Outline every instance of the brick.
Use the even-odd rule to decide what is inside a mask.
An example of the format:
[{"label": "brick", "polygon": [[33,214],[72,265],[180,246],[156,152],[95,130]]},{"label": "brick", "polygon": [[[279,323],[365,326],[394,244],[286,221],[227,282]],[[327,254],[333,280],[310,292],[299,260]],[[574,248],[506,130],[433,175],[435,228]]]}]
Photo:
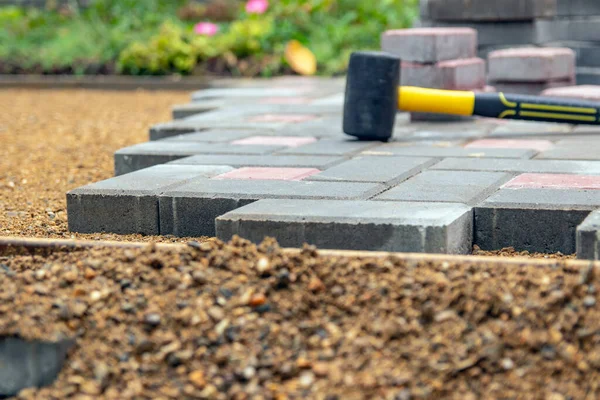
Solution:
[{"label": "brick", "polygon": [[592,210],[600,207],[600,198],[598,191],[579,190],[541,189],[501,189],[475,208],[475,244],[485,250],[498,249],[511,246],[520,251],[525,250],[534,252],[574,254],[576,250],[576,229]]},{"label": "brick", "polygon": [[543,46],[556,47],[566,47],[571,49],[575,52],[576,58],[576,65],[579,67],[600,67],[600,46],[597,42],[575,41],[561,41],[557,42],[544,43]]},{"label": "brick", "polygon": [[485,60],[478,58],[472,58],[468,59],[464,59],[444,61],[434,64],[419,64],[407,62],[402,62],[401,73],[401,85],[408,86],[414,86],[454,90],[469,90],[485,86]]},{"label": "brick", "polygon": [[171,234],[177,236],[215,236],[214,219],[225,213],[260,199],[276,198],[299,199],[339,199],[365,199],[379,193],[385,188],[381,185],[368,183],[324,182],[289,181],[258,180],[208,180],[196,181],[180,186],[176,190],[164,192],[159,198],[160,206],[160,230],[162,235]]},{"label": "brick", "polygon": [[562,80],[542,82],[493,82],[494,85],[497,91],[512,94],[535,95],[539,95],[546,90],[555,88],[559,88],[572,86],[576,83],[575,75],[571,78]]},{"label": "brick", "polygon": [[497,189],[513,175],[504,173],[488,172],[446,171],[424,171],[374,198],[374,200],[401,201],[451,202],[473,205],[487,196]]},{"label": "brick", "polygon": [[494,51],[488,55],[488,80],[492,82],[544,82],[548,81],[573,78],[575,71],[575,52],[569,48],[531,47],[527,48],[518,48]]},{"label": "brick", "polygon": [[396,55],[404,61],[423,63],[435,63],[440,61],[471,58],[476,57],[477,41],[477,33],[473,28],[416,28],[392,30],[388,30],[383,33],[381,39],[381,50]]},{"label": "brick", "polygon": [[266,200],[262,200],[218,217],[216,221],[217,235],[221,240],[228,240],[235,234],[259,244],[265,236],[275,237],[283,247],[300,247],[305,243],[313,244],[319,248],[405,252],[450,253],[464,254],[470,252],[472,237],[472,217],[470,207],[459,204],[379,202],[364,201]]},{"label": "brick", "polygon": [[557,12],[557,0],[504,0],[501,2],[494,0],[479,0],[475,1],[455,0],[429,0],[429,14],[431,19],[438,21],[484,21],[488,22],[503,21],[529,21],[538,18],[543,18],[554,17]]},{"label": "brick", "polygon": [[289,168],[257,167],[243,167],[214,177],[213,179],[225,179],[260,180],[289,180],[293,181],[298,180],[302,180],[320,172],[320,170],[312,168]]},{"label": "brick", "polygon": [[541,94],[543,96],[572,99],[577,99],[593,101],[600,101],[600,85],[580,85],[576,86],[569,86],[557,88],[552,88],[544,90]]},{"label": "brick", "polygon": [[292,147],[277,151],[276,154],[288,154],[311,155],[338,155],[340,156],[353,154],[377,145],[377,142],[369,142],[343,138],[339,138],[337,139],[323,139],[312,143],[306,144],[296,147]]},{"label": "brick", "polygon": [[536,153],[528,149],[496,149],[484,148],[478,149],[474,148],[452,147],[442,148],[438,147],[416,146],[402,146],[395,143],[390,143],[375,147],[361,153],[364,155],[387,156],[414,156],[437,157],[449,157],[506,158],[518,159],[523,158],[530,158]]},{"label": "brick", "polygon": [[508,189],[567,189],[590,190],[600,190],[600,176],[565,174],[549,174],[528,173],[517,176],[502,186]]},{"label": "brick", "polygon": [[121,234],[130,234],[159,235],[158,195],[163,191],[194,179],[209,178],[232,170],[231,166],[217,166],[159,165],[153,167],[98,182],[72,190],[67,195],[68,228],[71,232],[90,233],[107,232]]},{"label": "brick", "polygon": [[591,260],[600,260],[600,211],[597,210],[589,214],[589,216],[577,227],[576,234],[576,253],[578,259]]},{"label": "brick", "polygon": [[522,139],[479,139],[469,143],[464,146],[466,148],[512,148],[529,149],[541,152],[551,149],[553,147],[553,143],[548,140]]},{"label": "brick", "polygon": [[316,142],[318,140],[313,137],[304,137],[282,136],[252,136],[250,137],[244,138],[232,141],[231,144],[234,145],[258,145],[275,146],[296,147]]},{"label": "brick", "polygon": [[476,30],[477,34],[478,46],[511,45],[529,45],[538,43],[538,28],[534,22],[527,21],[523,22],[496,23],[490,22],[467,22],[433,21],[422,21],[422,27],[468,27]]},{"label": "brick", "polygon": [[557,16],[581,16],[600,15],[600,3],[596,1],[592,0],[557,0]]},{"label": "brick", "polygon": [[224,105],[224,101],[203,101],[205,102],[176,105],[172,107],[172,113],[173,119],[183,119],[195,115],[216,110]]},{"label": "brick", "polygon": [[477,159],[461,158],[448,158],[431,167],[431,169],[442,170],[481,171],[527,173],[558,173],[577,174],[600,175],[600,162],[596,161],[545,160],[537,160],[539,159],[527,160],[521,159],[517,160],[492,158]]},{"label": "brick", "polygon": [[557,18],[549,20],[540,20],[536,21],[536,37],[537,43],[544,43],[560,41],[582,41],[595,42],[600,35],[600,16],[586,16],[584,17],[562,18]]},{"label": "brick", "polygon": [[212,143],[168,141],[152,141],[131,146],[116,151],[114,155],[115,175],[120,175],[167,162],[194,155],[205,154],[249,154],[262,155],[271,153],[281,148],[281,146],[266,146],[256,145],[252,146],[244,145],[233,145],[226,143]]},{"label": "brick", "polygon": [[276,155],[272,156],[244,155],[200,155],[183,158],[168,163],[170,164],[181,165],[228,165],[234,167],[294,167],[303,168],[301,167],[324,169],[342,162],[346,159],[345,158],[332,156],[292,155]]},{"label": "brick", "polygon": [[358,157],[330,168],[318,174],[311,176],[308,180],[319,181],[323,181],[372,182],[384,183],[387,185],[392,185],[404,180],[418,173],[433,164],[436,160],[431,158],[419,157],[366,157]]},{"label": "brick", "polygon": [[600,140],[597,138],[589,138],[591,139],[561,140],[557,142],[555,147],[536,156],[536,159],[561,160],[583,160],[600,161],[600,153],[598,149],[600,145]]},{"label": "brick", "polygon": [[222,130],[217,129],[213,130],[208,130],[197,132],[182,134],[161,139],[163,141],[190,142],[220,143],[223,142],[231,142],[235,140],[242,139],[253,136],[260,132],[255,130]]}]

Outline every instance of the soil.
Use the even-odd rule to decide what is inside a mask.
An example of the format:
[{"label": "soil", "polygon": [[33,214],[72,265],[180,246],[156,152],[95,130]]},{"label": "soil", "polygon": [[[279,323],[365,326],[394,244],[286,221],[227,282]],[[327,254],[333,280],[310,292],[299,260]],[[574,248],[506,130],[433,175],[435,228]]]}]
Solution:
[{"label": "soil", "polygon": [[231,243],[206,242],[165,250],[152,245],[136,250],[96,249],[66,253],[4,257],[0,271],[0,334],[42,340],[73,339],[77,342],[57,380],[47,388],[23,390],[19,399],[66,398],[89,399],[332,399],[570,399],[597,398],[600,394],[600,311],[596,304],[600,280],[590,264],[559,260],[522,264],[495,259],[489,262],[417,261],[392,256],[377,258],[326,256],[307,246],[298,254],[283,253],[274,241],[268,239],[258,247],[236,237]]}]

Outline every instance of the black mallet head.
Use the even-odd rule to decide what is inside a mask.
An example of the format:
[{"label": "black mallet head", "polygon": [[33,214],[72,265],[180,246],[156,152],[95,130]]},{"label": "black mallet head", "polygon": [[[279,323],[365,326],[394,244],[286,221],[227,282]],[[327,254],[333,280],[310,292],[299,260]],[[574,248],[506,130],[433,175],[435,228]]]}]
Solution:
[{"label": "black mallet head", "polygon": [[382,52],[372,52],[364,51],[353,53],[350,58],[347,76],[343,118],[343,131],[347,134],[363,140],[377,140],[386,141],[391,138],[398,109],[398,90],[400,79],[401,60],[394,55]]}]

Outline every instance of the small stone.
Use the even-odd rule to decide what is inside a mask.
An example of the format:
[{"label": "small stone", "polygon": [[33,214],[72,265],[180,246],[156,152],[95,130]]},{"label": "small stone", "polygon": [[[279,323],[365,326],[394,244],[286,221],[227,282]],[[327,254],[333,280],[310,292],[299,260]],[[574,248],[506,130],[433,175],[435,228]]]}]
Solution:
[{"label": "small stone", "polygon": [[248,367],[246,367],[243,371],[243,375],[246,380],[250,380],[254,377],[256,373],[256,369],[254,367],[250,366]]},{"label": "small stone", "polygon": [[312,277],[308,285],[308,289],[313,292],[319,292],[324,290],[325,289],[325,285],[323,283],[320,279],[316,277]]},{"label": "small stone", "polygon": [[85,279],[90,280],[94,279],[97,275],[96,271],[90,268],[87,268],[84,275]]},{"label": "small stone", "polygon": [[314,382],[315,378],[314,374],[311,372],[305,372],[303,373],[302,373],[299,379],[299,383],[302,387],[307,388],[311,386]]},{"label": "small stone", "polygon": [[504,370],[510,370],[514,368],[514,362],[509,358],[505,358],[501,360],[501,365]]},{"label": "small stone", "polygon": [[257,307],[262,305],[265,304],[266,300],[266,296],[263,294],[256,294],[252,296],[249,302],[249,305],[253,307]]},{"label": "small stone", "polygon": [[196,270],[192,272],[192,277],[194,281],[197,285],[203,285],[207,283],[208,281],[205,272],[198,270]]},{"label": "small stone", "polygon": [[288,269],[287,268],[283,268],[278,272],[277,277],[277,288],[279,289],[283,289],[288,287],[291,281],[290,278],[290,273]]},{"label": "small stone", "polygon": [[206,386],[206,382],[204,374],[204,372],[200,370],[196,370],[196,371],[191,372],[188,376],[189,381],[197,388],[201,389],[205,387]]},{"label": "small stone", "polygon": [[271,265],[269,261],[266,257],[261,257],[258,261],[256,267],[258,272],[262,275],[263,275],[267,273],[271,270]]},{"label": "small stone", "polygon": [[90,300],[91,302],[95,302],[99,301],[102,297],[102,293],[99,291],[94,291],[90,293]]},{"label": "small stone", "polygon": [[319,377],[326,377],[329,373],[329,368],[327,364],[322,362],[316,362],[312,367],[312,369],[315,375]]},{"label": "small stone", "polygon": [[149,327],[153,328],[159,326],[161,323],[161,317],[159,314],[155,313],[151,313],[144,316],[144,324],[145,324]]},{"label": "small stone", "polygon": [[68,283],[72,283],[76,281],[78,277],[78,276],[77,272],[73,271],[69,271],[65,273],[63,277]]},{"label": "small stone", "polygon": [[583,299],[583,303],[585,307],[590,308],[596,305],[596,301],[595,297],[591,296],[587,296]]},{"label": "small stone", "polygon": [[119,282],[121,289],[127,289],[127,288],[131,287],[132,284],[131,280],[127,279],[123,279]]},{"label": "small stone", "polygon": [[221,307],[214,306],[209,308],[208,313],[208,314],[213,320],[217,321],[221,321],[225,316],[225,314]]},{"label": "small stone", "polygon": [[40,281],[44,279],[46,275],[46,271],[44,270],[37,270],[35,273],[35,278]]},{"label": "small stone", "polygon": [[86,394],[91,395],[97,395],[101,393],[101,389],[97,382],[91,381],[85,381],[81,386],[81,391]]}]

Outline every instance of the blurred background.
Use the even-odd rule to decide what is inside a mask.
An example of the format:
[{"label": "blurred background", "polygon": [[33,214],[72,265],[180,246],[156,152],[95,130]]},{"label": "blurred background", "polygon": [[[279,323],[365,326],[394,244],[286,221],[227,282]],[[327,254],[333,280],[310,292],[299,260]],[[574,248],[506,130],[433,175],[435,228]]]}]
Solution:
[{"label": "blurred background", "polygon": [[343,73],[350,53],[358,49],[379,49],[381,35],[384,30],[411,27],[419,16],[419,0],[413,0],[167,0],[0,0],[0,74],[153,75],[228,76],[265,77],[290,73],[331,76]]}]

